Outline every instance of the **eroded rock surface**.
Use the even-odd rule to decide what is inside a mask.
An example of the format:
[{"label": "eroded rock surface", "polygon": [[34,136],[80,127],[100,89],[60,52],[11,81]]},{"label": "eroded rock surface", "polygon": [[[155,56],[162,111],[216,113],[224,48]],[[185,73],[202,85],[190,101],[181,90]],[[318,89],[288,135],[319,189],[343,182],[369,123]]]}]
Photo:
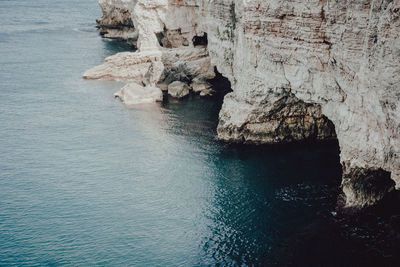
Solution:
[{"label": "eroded rock surface", "polygon": [[[125,25],[131,22],[124,17],[121,7],[127,8],[137,36],[139,52],[161,53],[164,70],[160,79],[169,82],[179,80],[188,84],[214,67],[231,81],[233,92],[226,96],[220,116],[218,135],[221,140],[262,143],[301,141],[305,139],[320,140],[337,136],[340,146],[342,163],[346,170],[364,170],[360,171],[345,171],[343,184],[348,206],[359,206],[372,205],[393,188],[388,184],[374,193],[369,188],[380,187],[380,182],[387,183],[387,176],[400,185],[400,0],[361,0],[341,1],[312,0],[305,3],[299,0],[245,0],[154,0],[100,0],[104,15],[102,24],[108,24]],[[185,48],[192,51],[198,47],[206,48],[200,75],[191,75],[198,69],[196,64],[189,67],[191,60],[179,56],[174,58],[174,52]],[[140,74],[132,73],[135,77],[148,72],[146,68]],[[116,15],[112,6],[118,8],[120,15]],[[352,177],[358,182],[353,184]],[[372,187],[363,186],[364,182]]]},{"label": "eroded rock surface", "polygon": [[244,103],[233,110],[227,111],[226,105],[237,105],[234,93],[225,98],[225,106],[220,115],[220,122],[217,131],[219,136],[225,140],[230,142],[251,143],[259,144],[266,143],[272,144],[277,143],[288,143],[309,140],[322,140],[335,139],[336,137],[334,126],[322,113],[320,105],[314,104],[306,103],[290,94],[284,95],[278,95],[279,99],[272,101],[264,101],[255,97],[250,102]]},{"label": "eroded rock surface", "polygon": [[132,18],[131,1],[120,1],[100,0],[99,3],[101,5],[103,13],[103,17],[97,21],[97,26],[104,37],[112,39],[119,39],[124,40],[133,45],[137,45],[138,33],[133,22]]},{"label": "eroded rock surface", "polygon": [[395,190],[395,182],[390,178],[391,174],[388,172],[381,169],[377,169],[369,168],[367,169],[355,167],[355,168],[344,167],[343,182],[342,181],[343,192],[345,193],[347,205],[351,207],[362,207],[369,206],[374,204],[385,197],[389,193]]}]

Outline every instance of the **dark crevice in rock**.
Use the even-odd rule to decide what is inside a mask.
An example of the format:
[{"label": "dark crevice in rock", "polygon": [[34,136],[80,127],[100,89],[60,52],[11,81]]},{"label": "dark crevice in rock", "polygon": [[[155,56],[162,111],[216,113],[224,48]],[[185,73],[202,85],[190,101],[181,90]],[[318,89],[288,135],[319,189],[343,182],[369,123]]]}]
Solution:
[{"label": "dark crevice in rock", "polygon": [[163,32],[156,33],[156,36],[160,46],[163,47],[164,47],[163,39],[165,38],[165,32],[166,30],[165,27]]},{"label": "dark crevice in rock", "polygon": [[231,82],[218,71],[216,67],[214,69],[216,76],[215,74],[215,78],[207,81],[212,85],[214,90],[220,95],[224,95],[223,96],[230,92],[232,92],[232,89]]},{"label": "dark crevice in rock", "polygon": [[203,36],[194,36],[192,41],[194,46],[207,46],[208,44],[208,40],[207,33],[204,33]]}]

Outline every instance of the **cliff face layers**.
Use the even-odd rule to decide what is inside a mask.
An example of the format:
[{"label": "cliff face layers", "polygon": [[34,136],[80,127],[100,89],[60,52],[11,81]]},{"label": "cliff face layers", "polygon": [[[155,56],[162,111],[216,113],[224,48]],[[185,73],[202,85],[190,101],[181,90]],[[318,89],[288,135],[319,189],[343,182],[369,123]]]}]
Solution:
[{"label": "cliff face layers", "polygon": [[[343,187],[347,206],[360,207],[373,204],[395,188],[395,184],[400,185],[400,0],[311,0],[307,1],[291,0],[99,0],[103,11],[103,18],[98,22],[99,26],[109,37],[122,38],[137,44],[139,53],[132,53],[134,58],[147,52],[162,59],[148,60],[149,66],[155,61],[163,63],[162,73],[155,83],[170,83],[177,80],[191,84],[211,78],[214,66],[231,81],[233,92],[225,97],[218,128],[219,139],[233,142],[270,143],[299,141],[307,139],[316,140],[337,137],[340,145],[343,170]],[[103,74],[96,77],[97,70],[88,73],[87,78],[117,77],[116,72],[125,72],[137,63],[130,62],[128,68],[120,67],[104,71],[108,66],[102,66]],[[198,55],[198,49],[205,51],[202,57],[184,57],[175,51],[187,51],[187,54]],[[195,71],[190,65],[192,61],[202,59],[203,65]],[[147,66],[139,77],[139,82],[149,71]]]}]

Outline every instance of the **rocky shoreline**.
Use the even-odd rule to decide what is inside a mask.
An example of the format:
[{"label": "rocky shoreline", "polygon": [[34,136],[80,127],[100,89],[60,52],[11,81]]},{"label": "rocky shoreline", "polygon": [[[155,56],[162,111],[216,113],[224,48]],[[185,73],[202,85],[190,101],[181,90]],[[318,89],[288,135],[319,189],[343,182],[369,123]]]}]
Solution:
[{"label": "rocky shoreline", "polygon": [[122,39],[138,47],[136,52],[122,53],[107,58],[104,64],[87,71],[83,77],[87,79],[124,80],[129,84],[116,94],[127,106],[160,101],[163,89],[173,97],[182,98],[193,92],[206,97],[214,93],[209,81],[220,74],[230,81],[233,91],[226,96],[220,115],[218,134],[220,140],[231,142],[265,144],[338,139],[343,169],[343,189],[346,207],[359,208],[374,205],[400,185],[400,1],[353,0],[348,3],[313,0],[305,6],[302,1],[220,0],[214,1],[190,0],[99,0],[104,15],[97,23],[103,37]]}]

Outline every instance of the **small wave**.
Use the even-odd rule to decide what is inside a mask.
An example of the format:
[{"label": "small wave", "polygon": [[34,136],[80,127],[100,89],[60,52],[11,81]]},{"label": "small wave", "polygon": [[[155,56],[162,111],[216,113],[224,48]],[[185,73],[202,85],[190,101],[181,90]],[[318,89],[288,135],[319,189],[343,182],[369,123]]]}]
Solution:
[{"label": "small wave", "polygon": [[84,27],[74,28],[73,31],[80,32],[85,32],[92,33],[96,32],[97,34],[97,28],[94,26],[88,26]]},{"label": "small wave", "polygon": [[35,25],[47,25],[51,23],[44,21],[38,21],[33,23]]}]

